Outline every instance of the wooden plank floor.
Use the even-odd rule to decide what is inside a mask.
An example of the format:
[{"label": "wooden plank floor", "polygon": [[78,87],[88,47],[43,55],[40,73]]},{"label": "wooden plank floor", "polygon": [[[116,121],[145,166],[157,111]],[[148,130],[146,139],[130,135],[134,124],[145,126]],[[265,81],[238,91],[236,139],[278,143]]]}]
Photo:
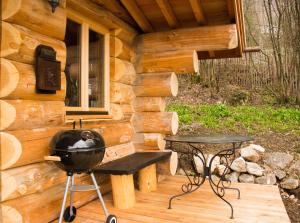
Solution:
[{"label": "wooden plank floor", "polygon": [[[172,210],[167,209],[169,196],[180,192],[181,185],[187,180],[181,176],[174,177],[169,177],[164,181],[160,183],[157,192],[147,193],[136,192],[136,204],[134,208],[124,210],[120,210],[113,208],[111,194],[105,196],[105,200],[110,213],[117,215],[119,223],[179,223],[183,222],[190,223],[206,222],[205,223],[227,222],[268,223],[285,223],[290,222],[283,203],[280,196],[277,186],[270,186],[251,184],[238,184],[232,185],[239,187],[241,191],[241,200],[236,199],[238,195],[233,191],[229,191],[226,196],[234,206],[234,219],[229,219],[230,213],[230,207],[212,193],[209,184],[205,184],[196,192],[183,197],[174,201]],[[104,215],[99,201],[96,200],[79,209],[77,213],[76,223],[89,223],[104,222]]]}]

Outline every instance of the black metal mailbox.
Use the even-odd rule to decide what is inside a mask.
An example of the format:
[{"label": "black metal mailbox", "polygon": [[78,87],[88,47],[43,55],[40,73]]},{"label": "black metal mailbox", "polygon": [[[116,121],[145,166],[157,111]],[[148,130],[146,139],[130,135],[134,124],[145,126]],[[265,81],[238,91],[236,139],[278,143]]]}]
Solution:
[{"label": "black metal mailbox", "polygon": [[39,45],[36,49],[36,63],[35,67],[36,75],[36,88],[38,93],[56,93],[56,90],[60,90],[61,88],[61,72],[60,70],[61,62],[56,60],[56,52],[52,47],[43,45]]}]

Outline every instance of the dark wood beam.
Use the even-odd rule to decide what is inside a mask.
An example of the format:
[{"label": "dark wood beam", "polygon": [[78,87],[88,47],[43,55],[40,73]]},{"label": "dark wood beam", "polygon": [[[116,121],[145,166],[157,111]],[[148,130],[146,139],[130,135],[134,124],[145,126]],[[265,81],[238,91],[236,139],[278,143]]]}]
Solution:
[{"label": "dark wood beam", "polygon": [[207,23],[203,10],[203,8],[202,8],[200,0],[189,0],[191,7],[193,11],[193,12],[198,24],[201,25],[205,25]]},{"label": "dark wood beam", "polygon": [[145,16],[142,11],[138,6],[135,0],[121,0],[122,3],[134,19],[142,30],[145,32],[153,32],[154,30],[152,26],[148,20]]},{"label": "dark wood beam", "polygon": [[156,0],[156,2],[158,5],[160,9],[166,20],[171,28],[175,28],[179,27],[179,23],[170,4],[169,4],[168,0]]}]

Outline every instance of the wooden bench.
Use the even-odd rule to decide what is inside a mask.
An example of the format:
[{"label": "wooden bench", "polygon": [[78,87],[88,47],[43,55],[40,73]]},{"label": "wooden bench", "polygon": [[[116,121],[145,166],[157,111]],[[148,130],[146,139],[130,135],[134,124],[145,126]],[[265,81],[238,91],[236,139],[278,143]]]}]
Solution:
[{"label": "wooden bench", "polygon": [[95,169],[95,173],[110,174],[112,186],[113,199],[115,207],[121,209],[126,209],[134,206],[135,202],[135,196],[133,174],[138,172],[139,190],[143,192],[149,192],[157,190],[156,163],[158,162],[167,159],[171,156],[171,152],[138,152],[102,165]]}]

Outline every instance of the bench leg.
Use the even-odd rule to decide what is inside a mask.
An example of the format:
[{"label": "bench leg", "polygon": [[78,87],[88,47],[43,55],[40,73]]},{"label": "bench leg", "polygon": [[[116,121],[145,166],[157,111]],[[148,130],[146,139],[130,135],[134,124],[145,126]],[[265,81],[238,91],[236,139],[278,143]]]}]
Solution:
[{"label": "bench leg", "polygon": [[110,175],[111,179],[113,198],[114,206],[119,209],[127,209],[133,207],[135,203],[135,193],[134,186],[133,175]]},{"label": "bench leg", "polygon": [[156,168],[156,164],[153,164],[144,168],[139,171],[139,190],[142,192],[149,192],[156,191],[157,189],[157,183]]}]

